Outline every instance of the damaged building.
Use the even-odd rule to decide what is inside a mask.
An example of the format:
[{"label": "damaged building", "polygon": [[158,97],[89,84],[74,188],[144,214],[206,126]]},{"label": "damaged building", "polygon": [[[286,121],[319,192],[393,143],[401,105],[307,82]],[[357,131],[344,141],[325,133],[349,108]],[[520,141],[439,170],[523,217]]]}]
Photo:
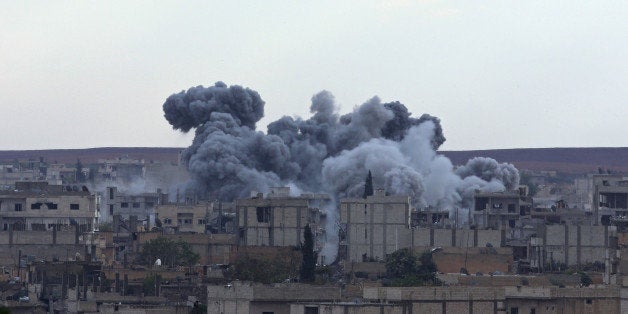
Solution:
[{"label": "damaged building", "polygon": [[320,248],[325,241],[324,220],[324,208],[329,205],[331,200],[328,195],[318,194],[302,194],[298,196],[290,196],[290,187],[271,188],[271,192],[265,195],[259,193],[250,198],[236,200],[235,204],[238,228],[239,244],[245,246],[298,246],[303,240],[304,227],[309,224]]}]

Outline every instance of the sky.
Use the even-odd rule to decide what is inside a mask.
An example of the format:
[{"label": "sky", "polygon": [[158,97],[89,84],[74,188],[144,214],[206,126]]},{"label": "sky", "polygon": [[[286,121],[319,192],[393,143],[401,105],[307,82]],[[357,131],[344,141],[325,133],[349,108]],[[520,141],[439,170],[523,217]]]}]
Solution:
[{"label": "sky", "polygon": [[167,96],[198,85],[210,86],[219,81],[257,90],[265,102],[265,116],[256,127],[265,133],[267,124],[285,115],[308,118],[311,96],[324,89],[333,93],[343,115],[377,94],[383,102],[401,101],[416,118],[425,112],[440,118],[447,140],[440,150],[460,150],[543,147],[628,147],[628,1],[440,1],[436,0],[280,1],[0,1],[0,150],[111,147],[188,147],[194,135],[173,130],[163,116],[162,106]]}]

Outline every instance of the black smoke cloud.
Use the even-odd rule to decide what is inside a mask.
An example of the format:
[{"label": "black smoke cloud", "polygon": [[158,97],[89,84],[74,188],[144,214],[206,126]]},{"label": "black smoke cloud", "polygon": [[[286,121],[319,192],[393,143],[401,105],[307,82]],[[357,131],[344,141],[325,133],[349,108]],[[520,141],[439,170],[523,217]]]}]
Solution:
[{"label": "black smoke cloud", "polygon": [[366,172],[372,170],[375,186],[385,188],[389,193],[409,195],[416,206],[436,206],[442,208],[467,206],[475,190],[498,191],[515,187],[519,180],[518,172],[512,165],[499,163],[489,158],[475,158],[456,170],[448,158],[437,153],[437,149],[444,143],[445,139],[439,119],[426,113],[416,118],[400,102],[382,103],[378,97],[374,97],[347,114],[340,116],[333,95],[327,91],[319,92],[311,98],[310,119],[286,116],[269,124],[267,134],[256,130],[256,124],[263,116],[264,103],[256,91],[236,85],[227,87],[224,83],[219,82],[210,87],[197,86],[170,96],[163,105],[165,117],[174,128],[186,132],[195,129],[195,137],[191,146],[184,151],[183,158],[191,174],[193,187],[200,191],[209,191],[212,197],[228,201],[250,195],[251,191],[265,191],[274,186],[293,185],[304,191],[329,193],[336,197],[358,197],[362,195]]}]

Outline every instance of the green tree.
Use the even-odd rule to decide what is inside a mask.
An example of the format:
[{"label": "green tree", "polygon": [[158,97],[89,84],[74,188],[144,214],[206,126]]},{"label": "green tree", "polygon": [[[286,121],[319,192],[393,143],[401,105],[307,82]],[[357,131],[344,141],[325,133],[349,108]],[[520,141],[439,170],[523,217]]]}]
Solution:
[{"label": "green tree", "polygon": [[592,282],[592,280],[589,275],[585,272],[580,272],[580,281],[582,286],[588,287]]},{"label": "green tree", "polygon": [[394,252],[386,257],[386,269],[387,277],[392,280],[391,285],[396,286],[418,286],[439,284],[440,282],[436,277],[437,267],[432,258],[432,254],[429,252],[422,253],[418,260],[421,262],[418,265],[416,256],[408,247]]},{"label": "green tree", "polygon": [[314,248],[313,235],[309,224],[307,224],[304,229],[304,242],[301,248],[302,254],[302,263],[300,273],[301,281],[306,282],[313,282],[315,278],[316,264],[316,255],[314,252]]},{"label": "green tree", "polygon": [[143,245],[139,255],[139,262],[150,267],[151,267],[158,258],[162,260],[162,265],[173,267],[176,266],[191,266],[197,263],[199,259],[199,255],[193,252],[189,244],[181,240],[177,241],[176,242],[164,237],[158,237],[147,242]]},{"label": "green tree", "polygon": [[299,250],[285,247],[287,248],[280,248],[273,257],[266,254],[251,254],[247,253],[239,254],[234,262],[229,268],[228,273],[232,279],[251,281],[265,283],[273,283],[282,282],[288,279],[296,278],[299,274],[300,265],[302,258]]},{"label": "green tree", "polygon": [[373,185],[372,175],[370,169],[369,171],[365,181],[365,187],[363,195],[363,198],[368,198],[366,197],[371,196],[374,194]]},{"label": "green tree", "polygon": [[145,296],[154,296],[156,293],[156,275],[152,274],[150,274],[145,277],[142,283],[142,285],[143,291]]}]

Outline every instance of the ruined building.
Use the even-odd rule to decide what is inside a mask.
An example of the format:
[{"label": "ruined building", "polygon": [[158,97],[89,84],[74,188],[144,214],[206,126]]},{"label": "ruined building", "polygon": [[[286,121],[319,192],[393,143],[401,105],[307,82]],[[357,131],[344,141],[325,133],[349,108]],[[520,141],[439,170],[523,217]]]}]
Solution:
[{"label": "ruined building", "polygon": [[324,228],[323,230],[324,209],[330,202],[329,196],[318,194],[303,194],[299,196],[290,196],[290,190],[287,186],[283,188],[273,188],[265,197],[261,192],[250,198],[236,200],[236,217],[238,229],[239,244],[245,246],[298,246],[302,241],[305,226],[309,224],[317,240],[317,245],[321,247],[324,240]]}]

